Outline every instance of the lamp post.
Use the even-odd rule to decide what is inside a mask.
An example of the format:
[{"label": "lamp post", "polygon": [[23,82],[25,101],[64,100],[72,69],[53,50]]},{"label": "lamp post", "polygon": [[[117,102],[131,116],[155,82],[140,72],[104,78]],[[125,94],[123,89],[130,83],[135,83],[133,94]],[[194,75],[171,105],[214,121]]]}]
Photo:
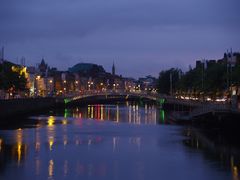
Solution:
[{"label": "lamp post", "polygon": [[75,84],[75,93],[79,91],[78,81],[76,79]]},{"label": "lamp post", "polygon": [[35,88],[36,86],[36,94],[38,97],[39,93],[39,81],[41,77],[40,75],[37,75],[35,79],[36,84],[35,82],[36,85]]},{"label": "lamp post", "polygon": [[114,82],[113,87],[114,92],[116,89],[116,84]]},{"label": "lamp post", "polygon": [[48,87],[49,93],[48,94],[52,96],[53,94],[53,80],[51,78],[49,81],[49,86]]},{"label": "lamp post", "polygon": [[66,85],[67,81],[65,79],[63,82],[64,85],[63,90],[64,95],[66,95],[66,91],[67,91]]}]

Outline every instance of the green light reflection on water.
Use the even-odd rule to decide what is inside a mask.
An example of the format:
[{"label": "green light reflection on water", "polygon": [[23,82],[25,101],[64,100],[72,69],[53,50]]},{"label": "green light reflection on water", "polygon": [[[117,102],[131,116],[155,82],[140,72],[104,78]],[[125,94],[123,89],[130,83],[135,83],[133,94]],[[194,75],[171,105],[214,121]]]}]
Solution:
[{"label": "green light reflection on water", "polygon": [[164,125],[165,121],[165,111],[164,110],[160,110],[160,119],[161,123],[163,123]]}]

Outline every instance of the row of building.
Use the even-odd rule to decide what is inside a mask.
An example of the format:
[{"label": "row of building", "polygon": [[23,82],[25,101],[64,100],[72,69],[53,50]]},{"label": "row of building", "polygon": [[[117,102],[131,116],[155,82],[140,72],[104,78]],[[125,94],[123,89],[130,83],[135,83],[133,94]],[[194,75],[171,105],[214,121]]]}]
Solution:
[{"label": "row of building", "polygon": [[231,50],[231,52],[224,53],[224,57],[220,59],[216,60],[197,60],[196,63],[196,68],[205,68],[205,69],[209,67],[213,66],[218,63],[219,64],[226,64],[230,67],[233,67],[237,65],[240,65],[240,53],[234,52],[234,54]]},{"label": "row of building", "polygon": [[[147,91],[156,92],[156,85],[157,79],[151,76],[147,76],[146,78],[139,78],[139,81],[132,78],[126,78],[116,74],[115,71],[115,67],[114,62],[112,68],[112,73],[106,72],[102,66],[96,64],[86,63],[80,63],[70,68],[66,71],[59,71],[55,68],[48,67],[48,65],[43,58],[40,64],[35,67],[28,67],[17,65],[13,65],[12,68],[24,70],[24,73],[27,80],[26,91],[24,92],[17,92],[5,93],[1,93],[3,98],[11,98],[9,96],[20,97],[37,97],[60,96],[69,96],[76,95],[93,92],[112,91],[126,91],[133,92]],[[6,95],[7,93],[8,97]]]}]

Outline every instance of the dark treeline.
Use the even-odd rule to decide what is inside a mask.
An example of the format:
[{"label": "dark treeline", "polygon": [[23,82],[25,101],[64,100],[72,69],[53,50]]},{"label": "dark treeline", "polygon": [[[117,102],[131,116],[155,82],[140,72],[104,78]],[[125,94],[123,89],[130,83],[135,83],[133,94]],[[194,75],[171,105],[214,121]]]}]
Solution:
[{"label": "dark treeline", "polygon": [[184,73],[181,69],[176,68],[172,68],[167,70],[162,71],[159,73],[158,84],[158,89],[159,93],[165,94],[184,95],[189,95],[193,96],[198,97],[202,94],[204,94],[214,98],[215,97],[221,97],[225,94],[229,94],[230,87],[235,86],[240,86],[240,53],[234,53],[233,55],[235,59],[235,63],[230,63],[228,55],[225,53],[223,58],[219,60],[201,61],[197,61],[195,69],[190,67],[188,71]]}]

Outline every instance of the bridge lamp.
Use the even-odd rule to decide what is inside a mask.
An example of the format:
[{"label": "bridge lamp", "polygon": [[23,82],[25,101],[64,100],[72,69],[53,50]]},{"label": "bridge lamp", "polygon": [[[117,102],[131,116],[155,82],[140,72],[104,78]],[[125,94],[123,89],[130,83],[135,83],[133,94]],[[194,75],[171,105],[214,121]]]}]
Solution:
[{"label": "bridge lamp", "polygon": [[66,83],[66,80],[64,80],[64,83]]},{"label": "bridge lamp", "polygon": [[49,83],[52,83],[54,81],[50,80]]},{"label": "bridge lamp", "polygon": [[75,84],[78,84],[78,81],[75,81]]}]

